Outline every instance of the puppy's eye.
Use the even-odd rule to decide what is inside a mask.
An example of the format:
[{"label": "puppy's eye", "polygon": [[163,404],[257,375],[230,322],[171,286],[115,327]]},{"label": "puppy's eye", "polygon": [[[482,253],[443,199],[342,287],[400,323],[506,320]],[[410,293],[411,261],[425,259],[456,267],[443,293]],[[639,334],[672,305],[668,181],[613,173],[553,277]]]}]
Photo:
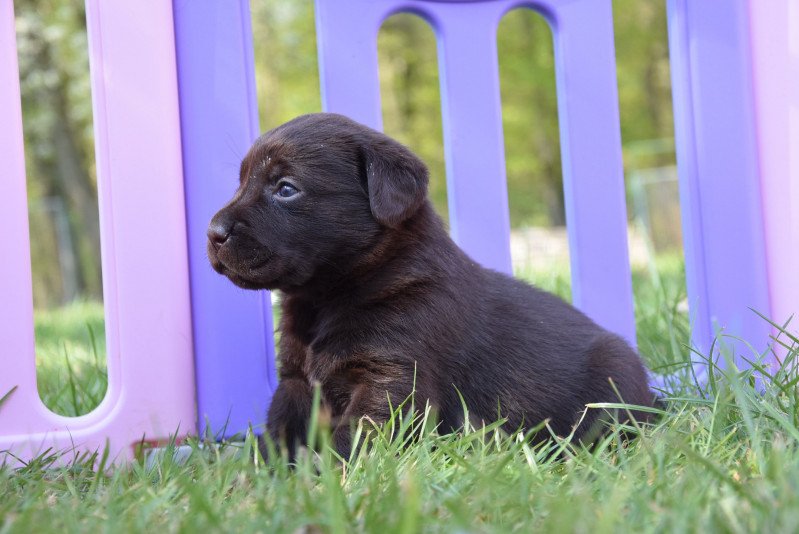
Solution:
[{"label": "puppy's eye", "polygon": [[290,198],[294,196],[300,192],[295,186],[286,182],[282,182],[278,184],[278,188],[276,192],[276,195],[281,198]]}]

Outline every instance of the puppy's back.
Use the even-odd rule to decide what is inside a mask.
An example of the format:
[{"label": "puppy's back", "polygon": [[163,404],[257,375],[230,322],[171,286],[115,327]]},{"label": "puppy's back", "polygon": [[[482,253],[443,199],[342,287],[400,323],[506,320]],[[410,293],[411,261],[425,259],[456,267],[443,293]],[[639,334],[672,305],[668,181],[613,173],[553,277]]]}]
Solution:
[{"label": "puppy's back", "polygon": [[[502,274],[478,267],[482,283],[471,291],[471,298],[478,313],[462,349],[452,356],[446,363],[472,414],[487,422],[497,419],[498,415],[508,418],[507,430],[532,426],[547,418],[553,430],[560,435],[568,435],[589,402],[621,402],[649,406],[654,398],[648,388],[646,372],[640,358],[623,339],[604,330],[581,312],[557,297]],[[589,430],[599,413],[590,411],[575,435],[579,439]],[[450,410],[461,410],[461,406],[449,406]],[[646,419],[639,412],[637,418]],[[457,411],[452,415],[457,421]]]}]

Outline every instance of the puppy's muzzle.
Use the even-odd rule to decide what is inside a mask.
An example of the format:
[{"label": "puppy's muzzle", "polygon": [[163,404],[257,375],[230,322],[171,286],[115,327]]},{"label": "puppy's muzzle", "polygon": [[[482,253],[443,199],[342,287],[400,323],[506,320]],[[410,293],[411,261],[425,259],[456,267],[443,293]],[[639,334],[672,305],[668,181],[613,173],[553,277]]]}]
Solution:
[{"label": "puppy's muzzle", "polygon": [[212,221],[207,230],[207,236],[210,243],[216,252],[227,242],[232,232],[235,223],[231,221]]}]

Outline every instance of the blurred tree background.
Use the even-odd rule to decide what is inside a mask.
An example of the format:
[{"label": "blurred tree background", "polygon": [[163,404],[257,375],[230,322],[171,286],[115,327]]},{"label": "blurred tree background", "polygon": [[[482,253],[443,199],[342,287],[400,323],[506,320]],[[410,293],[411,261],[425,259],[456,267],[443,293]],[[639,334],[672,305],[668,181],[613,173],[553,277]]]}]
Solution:
[{"label": "blurred tree background", "polygon": [[99,251],[99,227],[87,41],[84,6],[81,0],[28,0],[15,2],[16,22],[25,142],[34,286],[34,299],[38,307],[48,307],[78,298],[99,299],[103,296]]},{"label": "blurred tree background", "polygon": [[[77,298],[98,299],[102,297],[99,251],[99,230],[85,14],[82,0],[19,0],[15,1],[25,135],[36,306],[41,308],[61,304]],[[508,183],[512,225],[516,228],[533,226],[556,227],[565,224],[563,201],[552,34],[544,19],[530,10],[520,9],[510,12],[499,25],[498,40]],[[632,220],[635,210],[657,212],[641,191],[651,182],[675,197],[673,138],[665,0],[613,0],[622,134]],[[385,131],[411,146],[429,165],[432,177],[431,194],[439,211],[446,216],[446,189],[435,37],[431,28],[417,16],[401,13],[390,18],[379,33],[378,45]],[[312,0],[251,0],[261,126],[265,131],[299,114],[321,111]],[[674,234],[657,245],[667,248],[679,247],[679,226],[674,219],[676,208],[668,208],[661,217]]]}]

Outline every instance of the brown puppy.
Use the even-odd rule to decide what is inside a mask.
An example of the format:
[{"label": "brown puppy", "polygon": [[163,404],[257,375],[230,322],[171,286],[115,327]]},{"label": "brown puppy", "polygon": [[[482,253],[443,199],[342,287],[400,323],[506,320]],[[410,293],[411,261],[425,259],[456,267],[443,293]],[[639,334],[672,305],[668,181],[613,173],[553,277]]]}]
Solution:
[{"label": "brown puppy", "polygon": [[[306,437],[314,381],[320,382],[323,402],[332,416],[335,446],[345,458],[351,447],[351,422],[365,415],[379,422],[411,394],[415,381],[417,406],[428,400],[437,409],[443,429],[458,429],[463,423],[462,395],[474,419],[489,422],[505,416],[507,431],[530,427],[548,418],[552,429],[561,436],[569,434],[589,402],[619,402],[610,378],[626,403],[651,406],[653,400],[641,360],[621,338],[602,329],[574,307],[557,298],[514,279],[479,266],[454,244],[426,197],[428,174],[426,167],[410,150],[388,137],[338,114],[316,114],[299,117],[259,137],[241,164],[239,189],[232,200],[214,216],[208,231],[208,255],[214,268],[244,289],[279,289],[283,294],[280,348],[280,382],[267,416],[268,434],[288,447],[291,457]],[[576,431],[576,438],[586,437],[596,419],[596,410],[591,410]]]}]

